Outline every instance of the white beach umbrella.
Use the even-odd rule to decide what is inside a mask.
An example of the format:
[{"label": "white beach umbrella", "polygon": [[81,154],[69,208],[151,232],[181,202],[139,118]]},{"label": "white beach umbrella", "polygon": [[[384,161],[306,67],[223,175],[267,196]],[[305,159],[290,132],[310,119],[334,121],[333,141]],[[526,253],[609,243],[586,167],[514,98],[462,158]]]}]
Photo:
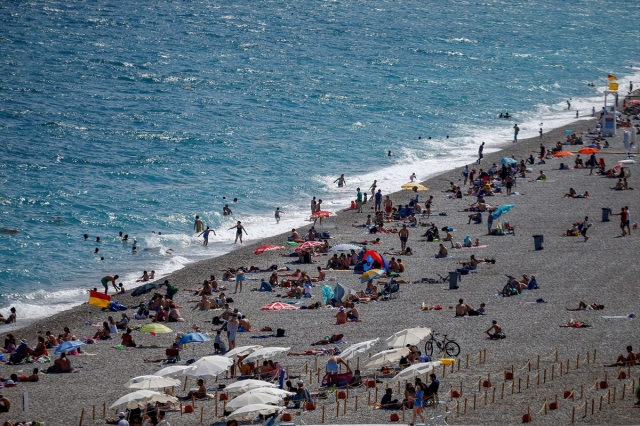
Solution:
[{"label": "white beach umbrella", "polygon": [[339,354],[342,359],[346,361],[351,359],[355,357],[359,353],[365,352],[378,342],[380,338],[377,338],[372,340],[361,342],[350,346],[344,350]]},{"label": "white beach umbrella", "polygon": [[284,397],[295,395],[295,392],[289,392],[285,390],[274,387],[260,387],[253,389],[249,390],[244,394],[264,393],[277,396],[281,398],[286,398]]},{"label": "white beach umbrella", "polygon": [[245,392],[253,389],[260,388],[275,388],[276,384],[260,380],[250,379],[241,380],[231,384],[225,387],[224,390],[228,392]]},{"label": "white beach umbrella", "polygon": [[231,410],[236,410],[243,407],[255,404],[263,404],[280,405],[282,402],[282,398],[274,395],[263,393],[253,393],[249,394],[245,393],[235,398],[228,403],[227,403],[226,407]]},{"label": "white beach umbrella", "polygon": [[277,355],[286,352],[291,349],[288,347],[267,347],[258,350],[252,353],[245,358],[242,362],[244,363],[248,363],[264,359],[272,358]]},{"label": "white beach umbrella", "polygon": [[158,395],[154,395],[150,398],[148,402],[158,402],[163,404],[168,403],[177,403],[179,399],[175,397],[167,394],[160,394]]},{"label": "white beach umbrella", "polygon": [[431,334],[431,329],[420,327],[415,328],[407,329],[398,332],[394,334],[390,337],[385,340],[387,346],[393,348],[397,348],[406,347],[407,344],[412,345],[416,345]]},{"label": "white beach umbrella", "polygon": [[406,380],[410,380],[416,377],[421,376],[428,373],[441,364],[439,360],[434,362],[430,362],[414,364],[404,369],[391,379],[391,382]]},{"label": "white beach umbrella", "polygon": [[334,246],[329,249],[329,251],[347,251],[354,250],[356,251],[364,249],[362,247],[357,245],[345,243],[341,244],[339,244]]},{"label": "white beach umbrella", "polygon": [[249,346],[244,346],[238,347],[224,354],[224,357],[226,357],[230,358],[236,356],[244,356],[252,353],[258,350],[263,348],[263,346],[259,345],[253,345]]},{"label": "white beach umbrella", "polygon": [[153,374],[156,376],[165,376],[177,373],[181,373],[185,370],[191,368],[191,366],[179,365],[173,365],[164,368]]},{"label": "white beach umbrella", "polygon": [[149,375],[139,376],[131,379],[125,386],[132,389],[155,389],[180,385],[181,382],[179,380],[165,377],[161,376]]},{"label": "white beach umbrella", "polygon": [[365,360],[362,368],[372,368],[381,367],[389,363],[393,362],[398,361],[404,356],[409,354],[408,348],[398,348],[382,351]]},{"label": "white beach umbrella", "polygon": [[269,415],[274,413],[279,412],[286,408],[282,406],[277,406],[265,404],[253,404],[238,409],[233,412],[227,416],[227,419],[253,419],[260,415]]},{"label": "white beach umbrella", "polygon": [[138,403],[147,401],[155,395],[163,395],[158,392],[145,389],[132,392],[120,398],[109,407],[113,408],[125,405],[129,408],[133,408],[129,405],[131,403],[134,409]]},{"label": "white beach umbrella", "polygon": [[197,361],[191,364],[191,368],[184,370],[184,374],[188,376],[203,377],[215,377],[224,372],[230,369],[234,362],[232,359],[221,356],[206,356],[201,358]]}]

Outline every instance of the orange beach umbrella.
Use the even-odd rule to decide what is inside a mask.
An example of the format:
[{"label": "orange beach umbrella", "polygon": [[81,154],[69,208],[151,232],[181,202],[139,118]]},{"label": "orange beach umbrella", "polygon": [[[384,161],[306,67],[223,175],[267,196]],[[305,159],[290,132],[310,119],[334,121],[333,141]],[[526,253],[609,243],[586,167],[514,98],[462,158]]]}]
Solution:
[{"label": "orange beach umbrella", "polygon": [[599,151],[599,150],[595,148],[587,147],[588,148],[583,148],[578,151],[581,154],[589,154],[598,153]]},{"label": "orange beach umbrella", "polygon": [[280,246],[272,244],[268,244],[260,247],[255,250],[254,253],[256,255],[264,253],[265,251],[276,250],[280,250],[284,249],[284,246]]},{"label": "orange beach umbrella", "polygon": [[559,151],[554,154],[554,157],[565,157],[572,156],[575,155],[567,151]]}]

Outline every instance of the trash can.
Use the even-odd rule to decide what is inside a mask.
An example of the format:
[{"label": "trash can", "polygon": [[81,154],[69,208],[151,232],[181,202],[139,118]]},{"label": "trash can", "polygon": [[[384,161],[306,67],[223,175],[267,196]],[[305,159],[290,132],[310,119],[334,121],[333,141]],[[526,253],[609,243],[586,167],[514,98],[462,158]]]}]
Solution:
[{"label": "trash can", "polygon": [[449,289],[459,289],[458,284],[461,280],[461,274],[458,272],[449,272]]},{"label": "trash can", "polygon": [[602,208],[602,222],[606,222],[610,221],[609,217],[612,213],[612,210],[609,208]]},{"label": "trash can", "polygon": [[535,250],[541,250],[543,249],[542,245],[543,241],[543,235],[534,235],[533,238],[534,238]]}]

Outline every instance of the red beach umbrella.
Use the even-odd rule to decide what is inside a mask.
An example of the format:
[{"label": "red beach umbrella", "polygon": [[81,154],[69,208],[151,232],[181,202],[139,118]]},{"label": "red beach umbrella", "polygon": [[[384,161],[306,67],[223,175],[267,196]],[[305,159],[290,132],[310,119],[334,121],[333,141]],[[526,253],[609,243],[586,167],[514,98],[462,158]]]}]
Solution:
[{"label": "red beach umbrella", "polygon": [[284,249],[284,246],[280,246],[271,244],[267,244],[260,247],[255,250],[254,253],[256,255],[264,253],[266,251],[276,250],[280,250]]},{"label": "red beach umbrella", "polygon": [[324,245],[324,243],[320,241],[308,241],[304,243],[303,243],[294,250],[297,252],[309,249],[315,247]]},{"label": "red beach umbrella", "polygon": [[297,310],[298,308],[292,305],[286,303],[280,302],[274,302],[269,304],[262,307],[261,310],[268,311],[293,310]]},{"label": "red beach umbrella", "polygon": [[567,151],[559,151],[554,154],[554,157],[565,157],[572,156],[575,155]]},{"label": "red beach umbrella", "polygon": [[588,148],[583,148],[578,151],[581,154],[589,154],[598,153],[599,151],[599,150],[595,148],[587,147]]}]

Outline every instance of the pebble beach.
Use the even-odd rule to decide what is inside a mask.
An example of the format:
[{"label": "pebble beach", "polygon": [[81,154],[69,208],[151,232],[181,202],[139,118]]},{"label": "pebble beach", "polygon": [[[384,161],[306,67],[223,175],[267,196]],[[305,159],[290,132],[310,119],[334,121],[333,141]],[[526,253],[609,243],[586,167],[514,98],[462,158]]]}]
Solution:
[{"label": "pebble beach", "polygon": [[[602,223],[602,208],[611,208],[614,213],[628,205],[634,223],[640,204],[634,191],[611,191],[616,181],[582,169],[559,170],[559,164],[568,160],[556,158],[531,166],[530,178],[519,178],[514,189],[519,196],[497,195],[486,200],[492,205],[514,204],[514,208],[503,218],[515,226],[515,235],[487,235],[486,224],[467,224],[469,212],[462,212],[475,198],[445,199],[450,182],[461,184],[461,169],[451,170],[421,183],[430,189],[419,194],[422,203],[430,194],[435,198],[430,219],[438,228],[453,227],[453,240],[461,242],[467,234],[488,247],[473,250],[449,249],[450,258],[435,259],[439,243],[423,241],[424,227],[411,228],[408,244],[415,254],[401,257],[406,269],[396,299],[357,305],[362,322],[334,326],[336,309],[328,307],[316,310],[260,311],[260,307],[280,300],[281,288],[272,293],[251,292],[261,281],[246,280],[242,293],[232,294],[235,282],[225,282],[234,307],[248,317],[254,330],[267,326],[287,330],[284,338],[253,339],[264,332],[238,332],[237,346],[252,345],[290,347],[292,352],[303,352],[311,348],[309,344],[330,334],[341,333],[348,345],[380,337],[371,354],[385,349],[383,339],[405,328],[426,327],[455,339],[462,349],[455,365],[435,369],[440,381],[439,406],[424,410],[429,424],[516,424],[528,411],[537,424],[637,424],[632,387],[640,381],[639,367],[623,368],[629,375],[622,380],[618,368],[603,367],[625,352],[626,345],[638,346],[637,319],[627,317],[637,312],[637,254],[640,249],[639,230],[632,230],[631,236],[620,237],[619,216]],[[134,376],[152,374],[162,366],[143,362],[143,358],[161,358],[177,332],[189,332],[196,323],[213,338],[211,318],[222,311],[191,311],[195,297],[188,291],[213,274],[220,277],[222,268],[255,265],[264,268],[291,260],[280,255],[293,249],[252,254],[261,244],[284,244],[288,233],[243,245],[229,254],[192,264],[164,278],[181,289],[174,298],[186,322],[168,324],[175,332],[153,336],[134,331],[134,339],[142,348],[119,350],[120,337],[85,347],[86,355],[71,357],[77,374],[42,374],[39,383],[23,383],[0,392],[13,401],[11,412],[0,414],[0,421],[37,420],[49,425],[104,424],[103,410],[128,391],[124,384]],[[297,424],[389,423],[391,411],[372,408],[377,393],[379,401],[391,376],[378,376],[377,388],[350,388],[347,400],[318,399],[316,411],[288,410]],[[92,336],[97,331],[86,322],[103,322],[109,314],[86,304],[14,330],[18,340],[25,339],[32,345],[47,329],[58,335],[65,326],[80,338]],[[366,215],[344,209],[315,227],[332,235],[331,245],[380,237],[382,244],[371,247],[380,252],[400,250],[398,234],[369,235],[365,229],[351,226],[364,223]],[[595,120],[586,118],[538,137],[488,148],[482,163],[469,168],[486,169],[505,156],[524,159],[537,153],[541,142],[549,149],[565,137],[565,129],[583,133]],[[323,376],[327,356],[279,356],[275,358],[294,377],[302,379],[311,392],[319,391],[317,365]],[[215,401],[196,402],[195,413],[183,414],[177,409],[167,412],[171,425],[223,424],[224,418],[215,418]],[[495,264],[481,264],[476,272],[463,276],[458,289],[450,290],[447,283],[427,284],[420,280],[446,275],[471,256],[496,259]],[[535,274],[540,288],[507,298],[497,296],[509,275],[518,276]],[[608,138],[611,147],[596,156],[605,160],[608,168],[625,158],[621,128],[616,137]],[[356,291],[364,288],[358,273],[327,271],[328,286],[339,283]],[[453,308],[461,297],[474,308],[486,303],[486,316],[455,318]],[[562,236],[571,225],[587,216],[592,224],[588,238]],[[189,345],[182,355],[183,360],[213,354],[212,342]],[[47,368],[48,364],[1,365],[0,375],[5,378],[13,373],[30,372],[33,367]],[[492,342],[484,332],[496,318],[508,338]],[[408,203],[411,192],[381,187],[396,205]],[[605,310],[569,312],[564,307],[576,308],[580,300],[605,304]],[[327,256],[319,256],[313,264],[289,265],[315,275],[317,266],[325,267]],[[148,300],[149,294],[138,297],[127,295],[112,298],[129,307]],[[581,193],[588,191],[591,198],[562,198],[571,186]],[[235,379],[223,376],[206,381],[210,390]],[[589,328],[562,328],[571,318],[590,324]],[[318,283],[305,303],[321,301],[321,289]],[[630,164],[630,186],[636,186],[637,164]],[[535,251],[533,235],[544,235],[543,249]],[[420,311],[421,303],[443,306],[442,310]],[[29,396],[29,411],[21,412],[24,391]],[[411,414],[397,411],[401,423],[411,422]],[[514,380],[505,380],[504,370],[514,367]],[[547,175],[546,183],[534,180],[541,170]],[[116,410],[107,408],[105,417],[115,419]],[[452,398],[451,389],[463,392],[460,398]],[[375,371],[362,370],[362,375],[373,378]],[[551,410],[547,407],[558,398],[558,409]],[[267,272],[247,276],[268,279]],[[564,399],[564,391],[574,391],[573,397]],[[566,150],[576,152],[581,146],[566,146]],[[302,236],[311,225],[297,229]],[[132,320],[133,327],[149,322]],[[598,386],[606,377],[608,388]],[[402,398],[394,384],[394,397]],[[175,395],[186,395],[180,386]],[[218,402],[221,417],[223,403]]]}]

